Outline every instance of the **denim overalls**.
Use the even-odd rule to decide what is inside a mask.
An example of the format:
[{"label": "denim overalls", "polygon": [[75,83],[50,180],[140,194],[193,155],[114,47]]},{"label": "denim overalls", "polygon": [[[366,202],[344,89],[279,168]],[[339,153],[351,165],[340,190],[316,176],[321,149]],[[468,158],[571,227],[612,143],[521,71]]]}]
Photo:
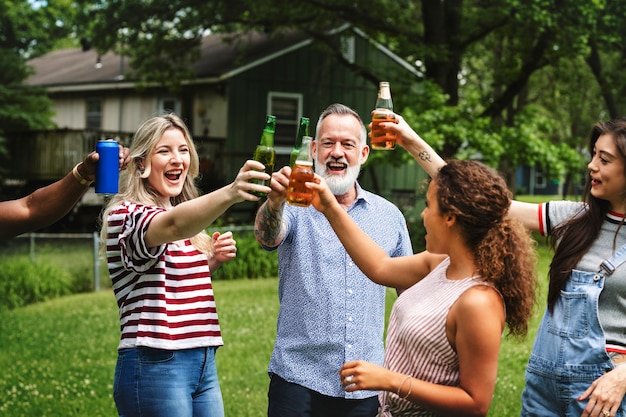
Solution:
[{"label": "denim overalls", "polygon": [[[626,261],[626,245],[618,250],[612,258],[603,262],[598,272],[594,273],[573,270],[555,306],[552,314],[546,309],[537,334],[526,371],[526,385],[522,397],[522,417],[550,417],[555,416],[580,417],[588,401],[576,400],[591,384],[595,380],[614,367],[605,349],[605,336],[598,317],[598,300],[605,281],[620,264]],[[615,417],[626,417],[626,400],[622,400],[622,404]]]}]

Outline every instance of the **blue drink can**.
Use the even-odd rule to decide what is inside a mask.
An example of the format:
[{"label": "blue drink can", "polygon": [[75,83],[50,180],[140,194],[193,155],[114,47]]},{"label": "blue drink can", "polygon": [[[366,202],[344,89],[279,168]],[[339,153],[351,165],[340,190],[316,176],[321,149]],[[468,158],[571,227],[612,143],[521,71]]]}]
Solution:
[{"label": "blue drink can", "polygon": [[96,151],[99,155],[99,157],[96,171],[95,192],[101,194],[114,194],[118,193],[119,174],[119,144],[114,140],[100,140],[96,146]]}]

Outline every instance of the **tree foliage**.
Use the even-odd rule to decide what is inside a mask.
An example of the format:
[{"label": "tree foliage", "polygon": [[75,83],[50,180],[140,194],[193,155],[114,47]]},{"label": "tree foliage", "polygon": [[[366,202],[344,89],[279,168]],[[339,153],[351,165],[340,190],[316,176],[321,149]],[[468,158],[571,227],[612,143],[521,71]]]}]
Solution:
[{"label": "tree foliage", "polygon": [[[435,146],[446,157],[481,157],[511,178],[515,167],[520,164],[541,166],[555,178],[583,168],[581,152],[591,125],[597,120],[616,116],[624,112],[626,83],[621,75],[624,59],[626,0],[368,0],[213,0],[208,2],[193,0],[76,0],[77,33],[89,37],[92,45],[101,52],[113,50],[128,56],[139,80],[160,82],[172,86],[191,76],[189,64],[197,57],[201,37],[209,31],[231,33],[259,30],[275,36],[286,30],[300,30],[327,47],[323,53],[340,54],[329,42],[327,30],[349,22],[417,67],[424,74],[422,79],[408,79],[393,92],[396,110],[403,114],[422,136]],[[400,164],[407,154],[386,153],[372,156]],[[380,78],[368,68],[352,68],[374,83]]]},{"label": "tree foliage", "polygon": [[73,8],[70,0],[50,0],[46,1],[24,0],[0,0],[0,49],[7,49],[15,51],[25,58],[30,58],[44,54],[54,47],[56,43],[68,37],[72,33],[74,18]]},{"label": "tree foliage", "polygon": [[0,0],[0,155],[6,153],[5,144],[15,133],[20,132],[47,128],[51,126],[51,103],[40,89],[28,87],[23,83],[32,72],[26,64],[26,59],[46,53],[60,40],[68,37],[71,30],[71,17],[69,1],[51,1],[44,3],[22,0],[13,1]]}]

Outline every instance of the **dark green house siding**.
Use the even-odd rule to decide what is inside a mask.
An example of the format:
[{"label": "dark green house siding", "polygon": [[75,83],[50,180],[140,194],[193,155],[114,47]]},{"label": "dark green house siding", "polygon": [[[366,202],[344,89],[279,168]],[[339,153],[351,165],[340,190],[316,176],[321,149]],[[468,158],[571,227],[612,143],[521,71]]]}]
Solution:
[{"label": "dark green house siding", "polygon": [[[230,179],[234,178],[244,161],[250,158],[260,138],[268,108],[267,102],[269,92],[301,94],[303,98],[302,115],[311,118],[311,135],[315,135],[315,127],[319,114],[331,103],[340,102],[353,108],[359,113],[365,124],[369,124],[371,111],[375,103],[378,86],[377,81],[364,78],[336,60],[334,55],[326,53],[311,43],[303,47],[244,72],[230,79],[227,89],[229,106],[228,117],[228,137],[223,146],[224,171]],[[416,77],[363,37],[355,36],[355,60],[358,65],[365,66],[382,80],[388,81],[393,85],[401,86],[406,79]],[[415,170],[397,169],[387,165],[379,170],[373,167],[378,184],[378,190],[373,190],[375,181],[371,174],[363,173],[360,180],[363,186],[391,198],[392,190],[412,188],[415,183]],[[276,171],[288,163],[288,155],[277,156]],[[235,209],[240,212],[248,210],[245,206]],[[289,135],[295,139],[296,126]]]}]

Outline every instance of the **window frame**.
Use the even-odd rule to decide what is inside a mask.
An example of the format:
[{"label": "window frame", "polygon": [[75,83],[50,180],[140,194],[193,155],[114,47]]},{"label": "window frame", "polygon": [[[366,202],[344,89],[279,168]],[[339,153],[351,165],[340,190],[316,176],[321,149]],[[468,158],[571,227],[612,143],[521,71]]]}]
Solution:
[{"label": "window frame", "polygon": [[[160,96],[157,100],[157,113],[161,114],[168,113],[172,112],[181,117],[181,100],[173,96]],[[167,101],[172,101],[174,105],[174,108],[166,108],[165,105]]]},{"label": "window frame", "polygon": [[[278,134],[275,137],[275,150],[277,155],[289,155],[294,145],[300,118],[302,117],[303,107],[303,94],[299,93],[282,92],[278,91],[269,91],[267,98],[267,114],[271,114],[276,116],[276,130]],[[295,104],[295,119],[286,119],[276,114],[275,107],[275,100],[294,100]],[[286,132],[289,132],[289,140],[288,137]]]},{"label": "window frame", "polygon": [[534,189],[546,189],[548,184],[547,177],[545,174],[544,170],[540,167],[536,167],[534,170],[534,179],[533,177],[534,185]]},{"label": "window frame", "polygon": [[[103,101],[104,101],[102,97],[93,96],[85,98],[85,125],[86,129],[95,129],[102,130],[103,114]],[[97,103],[98,107],[98,111],[93,111],[91,104]],[[97,123],[93,123],[96,121],[97,119]]]}]

